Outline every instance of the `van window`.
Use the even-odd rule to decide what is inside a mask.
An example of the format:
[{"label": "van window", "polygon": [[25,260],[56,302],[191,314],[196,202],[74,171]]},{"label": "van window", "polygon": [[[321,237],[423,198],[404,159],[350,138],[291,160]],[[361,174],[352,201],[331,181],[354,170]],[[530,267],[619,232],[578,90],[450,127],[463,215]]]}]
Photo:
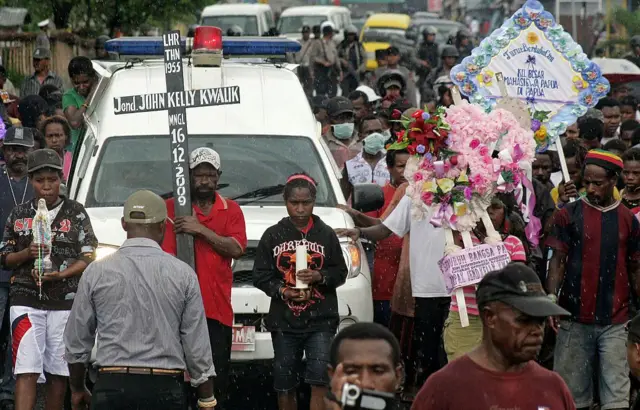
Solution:
[{"label": "van window", "polygon": [[[222,173],[219,188],[220,194],[228,198],[236,199],[239,204],[282,205],[282,189],[277,185],[284,184],[291,174],[304,171],[314,178],[318,183],[316,202],[318,206],[334,207],[337,203],[326,172],[313,142],[307,138],[283,136],[200,136],[189,136],[189,151],[204,146],[212,147],[220,154]],[[160,195],[164,195],[172,191],[171,169],[168,136],[125,137],[108,138],[98,160],[85,203],[85,207],[105,207],[122,206],[130,194],[141,189],[148,189]]]},{"label": "van window", "polygon": [[223,16],[204,16],[202,19],[202,25],[220,27],[224,36],[230,28],[234,26],[239,26],[243,31],[243,35],[248,36],[259,36],[263,34],[259,32],[257,17],[253,15],[239,15],[235,16],[231,15],[227,15]]},{"label": "van window", "polygon": [[405,31],[400,29],[394,28],[368,27],[365,26],[362,39],[363,42],[380,42],[387,43],[395,39],[405,39]]},{"label": "van window", "polygon": [[326,16],[311,15],[313,16],[284,16],[279,19],[278,24],[278,29],[279,33],[283,34],[287,34],[300,33],[303,26],[308,26],[312,29],[315,25],[319,26],[328,19]]}]

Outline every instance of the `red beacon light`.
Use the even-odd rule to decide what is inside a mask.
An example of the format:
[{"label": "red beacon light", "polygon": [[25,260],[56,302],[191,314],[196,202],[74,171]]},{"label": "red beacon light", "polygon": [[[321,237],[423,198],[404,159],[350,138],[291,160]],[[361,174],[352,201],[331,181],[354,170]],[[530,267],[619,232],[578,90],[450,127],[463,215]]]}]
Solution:
[{"label": "red beacon light", "polygon": [[223,52],[222,33],[221,29],[217,27],[207,26],[200,26],[195,28],[192,47],[191,55],[194,66],[199,66],[220,67],[222,63]]}]

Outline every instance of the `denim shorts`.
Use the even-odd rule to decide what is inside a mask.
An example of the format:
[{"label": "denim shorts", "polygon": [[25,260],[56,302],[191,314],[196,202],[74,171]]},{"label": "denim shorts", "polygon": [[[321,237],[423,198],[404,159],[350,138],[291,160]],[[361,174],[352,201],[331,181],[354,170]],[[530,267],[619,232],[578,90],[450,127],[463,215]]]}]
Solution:
[{"label": "denim shorts", "polygon": [[[304,333],[282,332],[278,331],[271,334],[274,351],[274,389],[279,392],[288,392],[299,386],[299,377],[304,365],[304,379],[307,384],[318,386],[327,386],[329,382],[328,371],[330,347],[334,334],[331,332],[322,332]],[[303,353],[306,360],[306,366],[303,362]]]},{"label": "denim shorts", "polygon": [[594,371],[598,371],[600,406],[602,410],[621,408],[628,408],[630,391],[629,370],[625,352],[627,335],[624,324],[606,325],[585,324],[564,320],[560,322],[556,342],[554,360],[554,369],[566,382],[572,394],[576,408],[590,408],[593,401],[593,391]]}]

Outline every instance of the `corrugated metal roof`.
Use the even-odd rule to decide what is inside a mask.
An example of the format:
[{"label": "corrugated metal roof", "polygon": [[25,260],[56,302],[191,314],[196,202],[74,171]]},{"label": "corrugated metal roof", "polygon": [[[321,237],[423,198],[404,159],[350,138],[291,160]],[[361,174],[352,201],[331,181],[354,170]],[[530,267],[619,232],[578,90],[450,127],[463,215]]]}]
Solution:
[{"label": "corrugated metal roof", "polygon": [[21,27],[24,23],[26,17],[28,13],[28,9],[22,8],[0,7],[0,27]]}]

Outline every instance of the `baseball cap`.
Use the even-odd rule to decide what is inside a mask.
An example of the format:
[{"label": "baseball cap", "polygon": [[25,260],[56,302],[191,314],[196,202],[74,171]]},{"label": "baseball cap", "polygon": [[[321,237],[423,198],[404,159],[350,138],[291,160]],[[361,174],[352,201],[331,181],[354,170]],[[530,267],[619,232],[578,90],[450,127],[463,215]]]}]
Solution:
[{"label": "baseball cap", "polygon": [[203,163],[207,163],[213,166],[216,170],[220,170],[221,163],[219,154],[211,148],[205,147],[200,147],[192,151],[190,155],[190,169],[193,169],[199,165]]},{"label": "baseball cap", "polygon": [[394,86],[400,89],[402,89],[402,85],[400,82],[400,81],[393,79],[390,80],[385,82],[384,84],[384,88],[387,89]]},{"label": "baseball cap", "polygon": [[391,55],[399,55],[400,53],[400,51],[398,47],[394,46],[390,46],[387,50],[388,54]]},{"label": "baseball cap", "polygon": [[58,154],[54,151],[46,148],[33,151],[28,156],[28,172],[31,173],[44,168],[49,168],[57,170],[62,170],[62,160]]},{"label": "baseball cap", "polygon": [[[123,215],[125,223],[144,224],[151,224],[164,222],[167,218],[167,210],[165,202],[161,197],[149,190],[139,190],[129,196],[124,205]],[[139,218],[131,217],[132,212],[134,215],[139,214]]]},{"label": "baseball cap", "polygon": [[376,94],[374,90],[370,87],[365,85],[360,86],[356,88],[357,91],[361,91],[367,95],[369,103],[370,102],[374,102],[380,100],[381,98],[380,96]]},{"label": "baseball cap", "polygon": [[33,59],[50,59],[51,57],[51,51],[47,48],[40,47],[35,49],[33,55]]},{"label": "baseball cap", "polygon": [[330,117],[334,117],[339,115],[343,113],[354,113],[353,104],[348,98],[340,96],[330,98],[327,104],[327,113]]},{"label": "baseball cap", "polygon": [[558,305],[547,296],[537,275],[533,270],[521,263],[513,263],[498,271],[490,272],[482,279],[477,288],[476,297],[478,305],[484,305],[489,302],[498,301],[507,304],[529,316],[536,317],[561,316],[567,316],[571,314]]},{"label": "baseball cap", "polygon": [[34,137],[32,128],[22,127],[10,127],[6,132],[4,139],[4,145],[9,145],[29,147],[34,147]]}]

